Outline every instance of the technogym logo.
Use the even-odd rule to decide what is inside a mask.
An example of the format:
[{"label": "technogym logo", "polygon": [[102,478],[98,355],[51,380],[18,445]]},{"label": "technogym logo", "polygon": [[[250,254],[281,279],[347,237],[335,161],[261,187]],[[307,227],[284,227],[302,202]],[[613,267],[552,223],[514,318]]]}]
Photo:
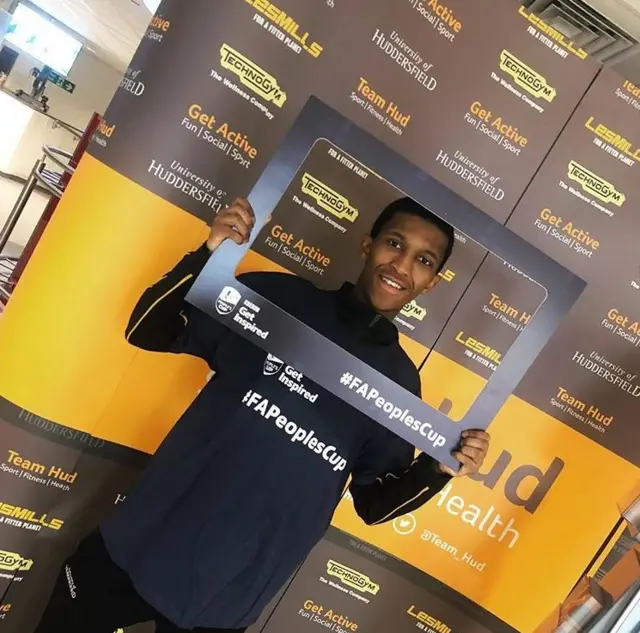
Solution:
[{"label": "technogym logo", "polygon": [[552,102],[556,95],[556,90],[548,84],[545,78],[508,51],[505,49],[501,52],[500,59],[500,69],[512,77],[516,84],[528,92],[534,97],[543,99],[548,102]]},{"label": "technogym logo", "polygon": [[0,570],[12,572],[25,571],[30,570],[33,565],[33,560],[24,558],[20,554],[8,551],[0,550]]},{"label": "technogym logo", "polygon": [[422,322],[425,317],[427,312],[425,308],[419,306],[415,300],[413,300],[404,306],[401,311],[402,315],[409,318],[414,318]]},{"label": "technogym logo", "polygon": [[279,86],[276,79],[247,57],[243,55],[225,43],[221,46],[220,53],[220,63],[223,68],[233,73],[240,79],[241,83],[266,101],[272,103],[278,107],[282,107],[287,99],[287,95]]},{"label": "technogym logo", "polygon": [[368,576],[330,559],[327,563],[327,574],[340,580],[341,583],[353,589],[355,589],[363,593],[369,593],[376,596],[381,586],[372,581]]},{"label": "technogym logo", "polygon": [[308,173],[305,173],[302,178],[302,192],[315,200],[319,206],[339,219],[344,219],[350,222],[354,222],[358,217],[359,213],[357,209],[352,206],[347,199],[315,177]]},{"label": "technogym logo", "polygon": [[623,205],[626,199],[624,194],[617,191],[613,185],[573,160],[571,160],[568,167],[568,178],[578,183],[586,193],[590,194],[605,203],[613,204],[619,207]]}]

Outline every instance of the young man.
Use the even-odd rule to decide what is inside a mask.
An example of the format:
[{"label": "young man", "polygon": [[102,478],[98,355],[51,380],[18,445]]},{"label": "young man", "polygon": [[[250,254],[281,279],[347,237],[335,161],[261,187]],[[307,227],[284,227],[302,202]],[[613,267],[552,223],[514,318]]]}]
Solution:
[{"label": "young man", "polygon": [[[112,633],[116,628],[155,619],[158,633],[185,631],[242,631],[253,622],[324,534],[347,484],[352,494],[356,511],[367,524],[381,524],[418,508],[436,494],[451,477],[477,472],[489,447],[486,432],[466,431],[454,456],[463,464],[458,474],[423,454],[415,460],[413,447],[349,405],[184,301],[185,295],[210,256],[226,238],[240,244],[247,242],[256,220],[248,201],[238,200],[215,217],[208,242],[187,257],[142,296],[133,313],[127,332],[129,343],[148,350],[190,354],[203,358],[215,374],[158,449],[133,491],[109,520],[83,541],[75,554],[65,563],[37,633]],[[363,271],[356,285],[345,284],[339,291],[325,292],[290,274],[254,273],[243,276],[244,283],[412,392],[420,395],[420,375],[399,344],[393,317],[413,298],[436,287],[439,273],[453,249],[453,228],[408,198],[389,204],[362,242]]]}]

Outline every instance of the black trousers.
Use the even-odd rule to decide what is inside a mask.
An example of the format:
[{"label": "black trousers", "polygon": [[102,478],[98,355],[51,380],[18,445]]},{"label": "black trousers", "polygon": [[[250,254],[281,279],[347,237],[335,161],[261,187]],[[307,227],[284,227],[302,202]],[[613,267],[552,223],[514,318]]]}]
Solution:
[{"label": "black trousers", "polygon": [[[138,595],[128,575],[111,560],[100,534],[97,530],[83,540],[77,550],[64,564],[56,582],[52,596],[35,633],[114,633],[117,629],[149,621],[156,621],[156,633],[176,633],[187,632],[169,621]],[[206,633],[241,633],[245,629],[228,630],[205,628],[196,628],[191,631]]]}]

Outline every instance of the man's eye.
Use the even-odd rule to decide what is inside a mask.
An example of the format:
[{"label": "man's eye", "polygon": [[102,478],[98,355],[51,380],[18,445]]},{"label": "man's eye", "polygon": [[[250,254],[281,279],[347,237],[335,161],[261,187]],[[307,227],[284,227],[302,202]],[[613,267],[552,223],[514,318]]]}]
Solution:
[{"label": "man's eye", "polygon": [[388,244],[393,248],[401,248],[401,245],[399,241],[393,238],[391,238],[388,240]]},{"label": "man's eye", "polygon": [[434,264],[433,263],[431,260],[424,256],[420,256],[418,259],[421,264],[429,267],[433,267]]}]

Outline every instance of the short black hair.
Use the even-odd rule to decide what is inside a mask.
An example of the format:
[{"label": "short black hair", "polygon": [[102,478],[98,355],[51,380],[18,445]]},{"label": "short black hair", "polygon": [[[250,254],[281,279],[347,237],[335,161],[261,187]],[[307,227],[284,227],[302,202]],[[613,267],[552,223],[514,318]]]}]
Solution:
[{"label": "short black hair", "polygon": [[373,239],[377,238],[386,224],[398,213],[406,213],[418,216],[425,221],[435,226],[444,233],[447,239],[447,245],[441,262],[436,272],[440,272],[451,255],[455,240],[455,233],[453,227],[444,220],[409,197],[403,197],[392,202],[383,209],[371,228],[370,235]]}]

